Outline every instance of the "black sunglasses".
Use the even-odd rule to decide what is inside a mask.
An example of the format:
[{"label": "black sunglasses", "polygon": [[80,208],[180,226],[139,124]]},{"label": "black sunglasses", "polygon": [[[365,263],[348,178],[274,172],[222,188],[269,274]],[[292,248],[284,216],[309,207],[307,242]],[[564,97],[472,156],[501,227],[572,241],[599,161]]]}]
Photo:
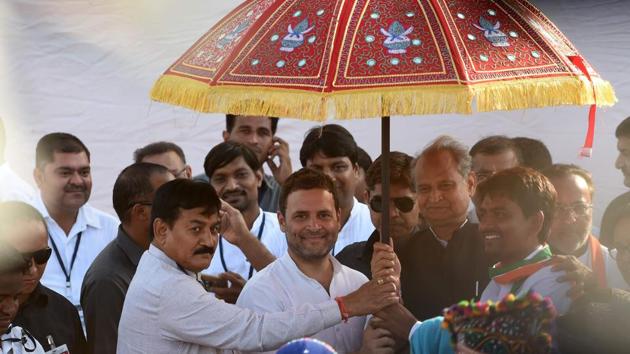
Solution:
[{"label": "black sunglasses", "polygon": [[[398,198],[391,198],[394,204],[397,209],[404,213],[410,212],[414,206],[414,200],[409,197],[400,197]],[[382,206],[383,204],[381,196],[374,196],[369,203],[372,210],[379,213],[382,211]]]},{"label": "black sunglasses", "polygon": [[29,260],[32,258],[36,264],[41,265],[45,264],[49,259],[53,250],[50,248],[45,248],[31,253],[28,253],[23,255],[25,259]]}]

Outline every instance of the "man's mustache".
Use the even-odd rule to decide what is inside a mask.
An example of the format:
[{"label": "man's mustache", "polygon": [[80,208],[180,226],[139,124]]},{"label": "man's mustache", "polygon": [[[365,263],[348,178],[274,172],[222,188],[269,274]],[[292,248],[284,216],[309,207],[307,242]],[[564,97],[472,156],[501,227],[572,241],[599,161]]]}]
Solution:
[{"label": "man's mustache", "polygon": [[194,251],[194,255],[204,254],[208,253],[207,254],[213,255],[214,253],[214,248],[205,246],[203,246]]},{"label": "man's mustache", "polygon": [[87,189],[88,188],[84,186],[70,185],[68,187],[67,185],[64,189],[65,192],[85,192]]}]

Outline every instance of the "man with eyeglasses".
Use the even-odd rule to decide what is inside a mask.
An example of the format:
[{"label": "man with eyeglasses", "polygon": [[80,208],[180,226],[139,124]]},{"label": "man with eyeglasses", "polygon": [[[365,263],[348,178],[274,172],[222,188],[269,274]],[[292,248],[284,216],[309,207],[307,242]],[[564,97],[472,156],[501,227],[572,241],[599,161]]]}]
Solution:
[{"label": "man with eyeglasses", "polygon": [[[415,189],[412,181],[410,168],[412,157],[402,152],[395,151],[389,153],[390,169],[390,196],[391,200],[390,213],[390,236],[393,240],[396,251],[400,249],[416,230],[419,223],[419,211],[416,201]],[[376,229],[370,236],[367,241],[356,242],[344,248],[336,257],[341,263],[364,274],[368,279],[372,279],[371,264],[374,244],[380,240],[382,202],[382,183],[381,179],[382,163],[382,158],[378,157],[368,169],[366,174],[367,196],[371,219]]]},{"label": "man with eyeglasses", "polygon": [[149,144],[139,149],[134,152],[134,160],[136,163],[143,162],[157,164],[165,167],[176,178],[192,179],[192,168],[187,164],[185,155],[181,147],[171,142],[160,141]]},{"label": "man with eyeglasses", "polygon": [[23,286],[18,296],[19,308],[14,319],[13,324],[27,329],[38,342],[45,346],[48,342],[49,335],[57,346],[66,345],[71,353],[85,353],[86,343],[81,323],[75,307],[66,298],[42,285],[40,281],[52,252],[48,245],[48,239],[46,223],[40,213],[30,205],[20,202],[5,202],[0,204],[0,231],[1,237],[6,243],[20,252],[27,261],[28,266],[23,273]]},{"label": "man with eyeglasses", "polygon": [[81,293],[81,304],[84,311],[88,340],[86,353],[115,354],[119,322],[126,294],[142,254],[150,246],[149,234],[151,225],[151,214],[153,199],[156,190],[163,184],[175,178],[164,166],[142,162],[127,166],[119,175],[113,187],[113,206],[122,223],[119,228],[117,237],[98,255],[86,273]]},{"label": "man with eyeglasses", "polygon": [[594,189],[592,178],[589,172],[575,165],[561,164],[555,164],[545,170],[544,174],[553,184],[558,196],[556,210],[552,225],[548,242],[554,254],[573,256],[593,271],[593,285],[603,288],[610,287],[614,288],[627,289],[628,285],[623,278],[614,260],[605,246],[600,244],[597,238],[591,234],[592,224],[592,201]]}]

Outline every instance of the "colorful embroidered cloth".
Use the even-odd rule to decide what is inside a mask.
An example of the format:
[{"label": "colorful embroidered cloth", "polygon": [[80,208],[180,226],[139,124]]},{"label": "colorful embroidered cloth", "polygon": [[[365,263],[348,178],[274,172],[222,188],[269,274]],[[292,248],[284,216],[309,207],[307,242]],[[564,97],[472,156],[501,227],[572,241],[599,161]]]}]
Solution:
[{"label": "colorful embroidered cloth", "polygon": [[399,115],[453,113],[471,113],[475,99],[478,112],[568,104],[593,104],[612,105],[616,100],[612,87],[598,76],[567,39],[538,9],[525,0],[343,0],[320,1],[299,0],[247,0],[219,22],[167,70],[155,84],[151,93],[153,99],[187,107],[200,111],[290,117],[315,120],[375,117]]},{"label": "colorful embroidered cloth", "polygon": [[550,299],[544,299],[538,294],[531,292],[520,298],[516,298],[511,293],[498,303],[471,303],[463,301],[445,310],[442,326],[451,332],[453,345],[462,344],[471,349],[483,353],[503,354],[512,353],[549,353],[551,349],[551,323],[556,314]]}]

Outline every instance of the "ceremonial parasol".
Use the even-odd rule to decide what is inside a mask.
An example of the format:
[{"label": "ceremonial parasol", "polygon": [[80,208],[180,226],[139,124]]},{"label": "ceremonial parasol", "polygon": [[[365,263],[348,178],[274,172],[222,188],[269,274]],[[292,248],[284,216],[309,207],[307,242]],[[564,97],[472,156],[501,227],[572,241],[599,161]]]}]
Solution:
[{"label": "ceremonial parasol", "polygon": [[[389,150],[389,116],[452,113],[471,114],[475,105],[478,112],[564,105],[591,105],[584,154],[589,154],[592,143],[596,105],[611,106],[616,100],[612,87],[597,74],[562,33],[537,8],[523,0],[247,0],[216,24],[161,76],[150,93],[154,100],[191,108],[197,111],[284,117],[321,121],[331,118],[344,119],[382,117],[382,143],[383,157]],[[388,158],[383,158],[383,237],[388,238],[389,183]]]}]

